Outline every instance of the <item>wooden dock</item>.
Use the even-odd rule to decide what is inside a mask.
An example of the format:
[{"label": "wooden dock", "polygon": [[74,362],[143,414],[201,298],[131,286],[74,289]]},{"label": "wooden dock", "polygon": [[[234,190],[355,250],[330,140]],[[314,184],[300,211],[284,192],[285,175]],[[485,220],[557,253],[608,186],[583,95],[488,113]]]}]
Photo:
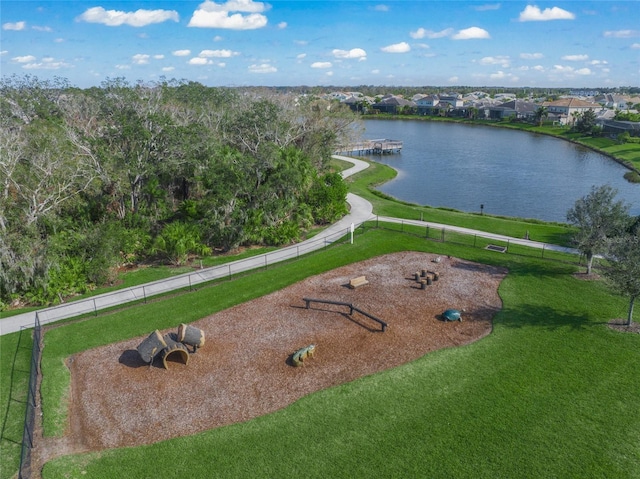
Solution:
[{"label": "wooden dock", "polygon": [[363,140],[360,142],[340,147],[337,153],[354,154],[375,154],[379,155],[400,153],[403,146],[403,142],[399,140],[383,139],[372,139],[370,140]]}]

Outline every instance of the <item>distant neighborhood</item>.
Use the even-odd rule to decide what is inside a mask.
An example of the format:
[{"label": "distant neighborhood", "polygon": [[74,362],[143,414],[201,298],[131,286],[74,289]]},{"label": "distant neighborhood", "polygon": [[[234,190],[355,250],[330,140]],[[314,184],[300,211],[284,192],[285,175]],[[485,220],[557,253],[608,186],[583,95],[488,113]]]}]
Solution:
[{"label": "distant neighborhood", "polygon": [[621,111],[634,117],[640,109],[640,96],[620,95],[589,90],[579,90],[550,101],[546,98],[517,98],[516,93],[500,93],[492,95],[482,91],[475,91],[464,95],[454,92],[431,94],[417,94],[408,99],[401,95],[387,94],[374,97],[366,96],[358,92],[333,92],[326,96],[349,106],[352,110],[367,114],[404,114],[424,116],[440,116],[501,121],[505,120],[538,122],[543,114],[545,121],[561,126],[572,126],[580,115],[589,110],[595,113],[597,125],[602,128],[603,134],[614,135],[627,132],[632,136],[640,136],[640,121],[615,120]]}]

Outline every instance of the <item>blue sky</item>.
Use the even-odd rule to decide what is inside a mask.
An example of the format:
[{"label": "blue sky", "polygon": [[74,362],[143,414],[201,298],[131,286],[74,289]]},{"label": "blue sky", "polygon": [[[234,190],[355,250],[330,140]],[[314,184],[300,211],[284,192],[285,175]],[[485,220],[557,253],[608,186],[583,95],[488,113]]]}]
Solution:
[{"label": "blue sky", "polygon": [[2,76],[30,74],[42,79],[61,77],[82,88],[101,84],[107,78],[125,77],[128,81],[158,81],[161,77],[197,81],[208,86],[387,85],[582,87],[638,86],[640,82],[640,1],[554,1],[550,2],[504,1],[282,1],[260,2],[251,0],[207,1],[76,1],[2,0],[0,7],[0,65]]}]

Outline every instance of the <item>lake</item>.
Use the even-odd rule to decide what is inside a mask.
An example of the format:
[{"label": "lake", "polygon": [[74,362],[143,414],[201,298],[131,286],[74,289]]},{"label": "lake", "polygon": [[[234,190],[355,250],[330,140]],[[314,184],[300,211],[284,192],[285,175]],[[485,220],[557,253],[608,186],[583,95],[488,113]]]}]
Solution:
[{"label": "lake", "polygon": [[381,191],[404,201],[437,207],[447,207],[469,212],[480,212],[481,204],[485,214],[538,219],[546,221],[566,222],[566,214],[576,200],[590,193],[593,185],[608,184],[618,190],[617,198],[631,204],[631,215],[640,215],[640,185],[627,182],[622,176],[628,170],[609,158],[580,146],[552,137],[514,130],[483,126],[411,120],[365,120],[364,138],[373,139],[385,138],[403,141],[402,153],[389,155],[370,155],[366,158],[389,165],[398,171],[398,176],[393,180],[377,188]]}]

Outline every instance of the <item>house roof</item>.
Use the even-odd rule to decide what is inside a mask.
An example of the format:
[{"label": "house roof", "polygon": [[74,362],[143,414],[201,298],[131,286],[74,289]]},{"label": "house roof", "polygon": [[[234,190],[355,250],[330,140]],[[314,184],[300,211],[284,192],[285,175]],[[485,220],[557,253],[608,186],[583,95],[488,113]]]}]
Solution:
[{"label": "house roof", "polygon": [[544,106],[560,107],[577,108],[594,108],[600,105],[575,98],[565,98],[550,102],[545,102]]}]

